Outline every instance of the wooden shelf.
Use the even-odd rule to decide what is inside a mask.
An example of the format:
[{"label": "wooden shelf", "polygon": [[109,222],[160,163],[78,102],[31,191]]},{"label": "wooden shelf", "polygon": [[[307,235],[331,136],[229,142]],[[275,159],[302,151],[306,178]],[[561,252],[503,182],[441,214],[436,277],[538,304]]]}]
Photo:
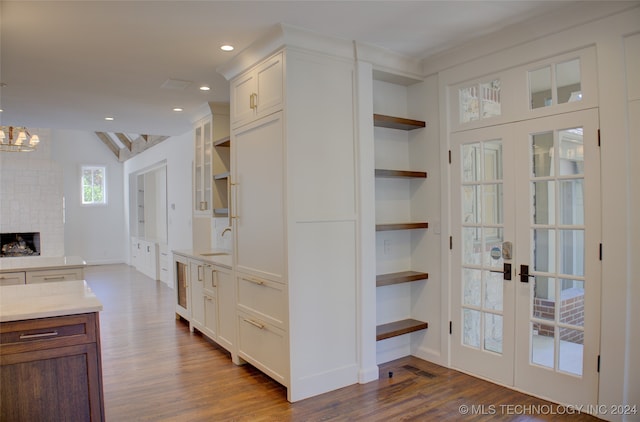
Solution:
[{"label": "wooden shelf", "polygon": [[415,171],[395,170],[385,169],[375,169],[375,177],[400,178],[427,178],[427,172]]},{"label": "wooden shelf", "polygon": [[404,320],[396,321],[391,323],[383,324],[376,327],[376,340],[378,341],[425,329],[428,329],[428,323],[412,319],[406,319]]},{"label": "wooden shelf", "polygon": [[428,229],[428,222],[416,222],[414,223],[403,223],[381,224],[376,224],[376,231],[384,231],[403,230],[424,229]]},{"label": "wooden shelf", "polygon": [[228,136],[225,137],[213,142],[214,147],[230,147],[230,137]]},{"label": "wooden shelf", "polygon": [[393,273],[377,275],[376,278],[376,287],[385,286],[428,279],[428,273],[417,272],[413,271],[405,271],[401,272]]},{"label": "wooden shelf", "polygon": [[216,174],[213,176],[214,180],[221,180],[228,179],[230,175],[230,172],[226,172],[222,173]]},{"label": "wooden shelf", "polygon": [[373,117],[375,127],[381,127],[395,129],[404,130],[408,131],[420,128],[424,128],[427,124],[423,121],[403,118],[376,114],[374,114]]}]

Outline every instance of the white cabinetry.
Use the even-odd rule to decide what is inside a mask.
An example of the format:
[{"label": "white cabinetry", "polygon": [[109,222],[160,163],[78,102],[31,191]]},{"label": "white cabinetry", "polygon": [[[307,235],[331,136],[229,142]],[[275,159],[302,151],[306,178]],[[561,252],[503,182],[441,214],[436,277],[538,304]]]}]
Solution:
[{"label": "white cabinetry", "polygon": [[215,285],[213,291],[216,300],[217,318],[217,343],[232,353],[232,357],[237,361],[234,350],[232,348],[236,343],[236,297],[234,285],[234,280],[232,271],[223,267],[215,266],[214,279]]},{"label": "white cabinetry", "polygon": [[193,183],[193,196],[194,202],[193,206],[194,214],[202,214],[206,215],[210,213],[211,203],[212,169],[212,117],[208,116],[198,122],[195,128],[195,149]]},{"label": "white cabinetry", "polygon": [[190,289],[191,309],[190,328],[193,332],[194,327],[195,328],[202,332],[204,327],[205,313],[204,300],[203,296],[204,292],[205,276],[207,266],[203,262],[189,259],[189,277],[190,281],[189,285]]},{"label": "white cabinetry", "polygon": [[66,268],[62,269],[51,269],[35,271],[26,271],[26,284],[61,281],[80,280],[84,280],[84,272],[82,268]]},{"label": "white cabinetry", "polygon": [[180,254],[174,252],[174,261],[177,292],[176,314],[189,322],[190,331],[196,330],[226,349],[231,353],[233,361],[238,363],[237,354],[234,348],[236,343],[236,304],[232,270],[200,259],[190,253]]},{"label": "white cabinetry", "polygon": [[21,284],[25,284],[25,272],[6,272],[0,274],[0,286],[11,285]]},{"label": "white cabinetry", "polygon": [[284,281],[284,223],[285,219],[284,208],[284,170],[283,153],[284,146],[282,112],[278,112],[270,116],[255,121],[234,131],[233,135],[234,165],[234,174],[233,181],[235,205],[232,215],[234,225],[236,270],[272,279],[276,281]]},{"label": "white cabinetry", "polygon": [[[358,382],[357,317],[357,231],[354,102],[354,68],[352,43],[326,39],[317,44],[325,53],[303,47],[313,35],[283,26],[273,33],[274,40],[264,40],[246,50],[220,70],[231,82],[232,219],[234,239],[234,265],[237,293],[238,355],[287,387],[289,401],[296,401]],[[258,57],[265,58],[247,69],[241,66]],[[285,46],[274,54],[272,45]]]},{"label": "white cabinetry", "polygon": [[158,250],[158,244],[152,241],[145,240],[140,238],[132,238],[132,264],[136,269],[152,279],[157,280],[159,279]]},{"label": "white cabinetry", "polygon": [[159,280],[172,287],[171,278],[170,268],[171,262],[169,249],[167,244],[163,243],[158,244],[158,268]]},{"label": "white cabinetry", "polygon": [[282,53],[273,56],[231,82],[231,125],[235,127],[267,115],[282,108],[283,96],[283,56]]}]

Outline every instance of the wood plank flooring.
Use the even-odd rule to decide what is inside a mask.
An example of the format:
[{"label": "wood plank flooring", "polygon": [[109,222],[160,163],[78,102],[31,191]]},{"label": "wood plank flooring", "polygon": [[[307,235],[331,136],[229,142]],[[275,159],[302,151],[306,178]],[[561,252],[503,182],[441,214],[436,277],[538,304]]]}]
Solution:
[{"label": "wood plank flooring", "polygon": [[[231,362],[229,354],[197,334],[190,333],[187,324],[174,318],[174,291],[163,284],[150,279],[126,265],[89,266],[86,271],[87,282],[103,303],[105,309],[100,314],[104,382],[105,412],[108,421],[380,421],[544,421],[549,420],[598,421],[590,415],[559,415],[555,405],[434,364],[410,357],[380,365],[380,379],[364,385],[355,385],[292,404],[286,401],[286,389],[249,365],[237,366]],[[475,414],[460,413],[460,406],[474,406]]]}]

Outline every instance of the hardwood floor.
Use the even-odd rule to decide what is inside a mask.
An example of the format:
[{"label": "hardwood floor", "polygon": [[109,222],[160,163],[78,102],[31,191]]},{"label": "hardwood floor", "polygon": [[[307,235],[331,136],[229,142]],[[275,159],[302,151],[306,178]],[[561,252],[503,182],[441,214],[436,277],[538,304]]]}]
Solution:
[{"label": "hardwood floor", "polygon": [[[582,414],[567,415],[555,405],[434,364],[410,357],[380,365],[380,379],[363,385],[355,385],[292,404],[286,401],[286,389],[249,365],[237,366],[232,363],[228,353],[197,334],[190,333],[186,323],[175,319],[174,306],[174,291],[163,284],[152,280],[126,265],[88,266],[85,275],[87,282],[103,303],[105,309],[100,313],[105,411],[108,421],[401,421],[474,420],[535,421],[550,420],[597,421],[594,417]],[[468,406],[469,413],[460,413],[461,406]]]}]

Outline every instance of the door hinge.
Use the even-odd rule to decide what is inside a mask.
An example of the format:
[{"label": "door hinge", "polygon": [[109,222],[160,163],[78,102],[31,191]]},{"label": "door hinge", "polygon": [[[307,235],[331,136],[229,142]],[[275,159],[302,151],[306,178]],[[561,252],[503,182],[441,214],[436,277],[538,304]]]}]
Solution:
[{"label": "door hinge", "polygon": [[449,333],[451,336],[452,332],[452,321],[449,321]]},{"label": "door hinge", "polygon": [[452,250],[453,248],[453,243],[452,236],[450,236],[449,239],[449,249]]},{"label": "door hinge", "polygon": [[601,242],[599,245],[599,260],[602,261],[603,253],[603,246]]},{"label": "door hinge", "polygon": [[597,371],[599,374],[600,370],[600,361],[601,363],[600,355],[598,355],[597,358]]},{"label": "door hinge", "polygon": [[448,152],[448,159],[450,165],[452,162],[452,153],[450,149]]},{"label": "door hinge", "polygon": [[601,145],[601,133],[599,128],[597,131],[598,146],[600,147]]}]

